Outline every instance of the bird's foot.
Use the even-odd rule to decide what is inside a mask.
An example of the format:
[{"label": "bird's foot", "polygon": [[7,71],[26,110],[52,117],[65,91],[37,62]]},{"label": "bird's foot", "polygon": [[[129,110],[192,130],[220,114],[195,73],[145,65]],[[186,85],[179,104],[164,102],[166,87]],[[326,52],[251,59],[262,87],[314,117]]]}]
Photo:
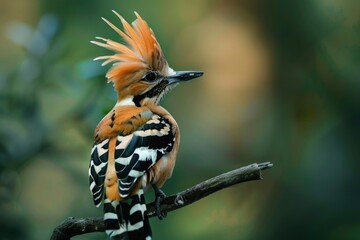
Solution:
[{"label": "bird's foot", "polygon": [[159,219],[160,220],[161,220],[167,216],[167,212],[162,212],[160,206],[162,198],[163,200],[166,196],[165,193],[159,188],[154,184],[152,186],[154,190],[155,194],[155,200],[156,214]]}]

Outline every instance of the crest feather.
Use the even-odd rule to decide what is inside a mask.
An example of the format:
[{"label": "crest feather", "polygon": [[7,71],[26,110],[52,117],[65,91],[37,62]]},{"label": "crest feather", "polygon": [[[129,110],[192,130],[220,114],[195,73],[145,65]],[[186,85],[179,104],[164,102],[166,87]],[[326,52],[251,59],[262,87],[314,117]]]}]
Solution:
[{"label": "crest feather", "polygon": [[131,84],[131,76],[144,69],[149,69],[159,71],[161,72],[167,70],[167,63],[164,57],[160,46],[153,31],[149,27],[147,23],[141,17],[136,11],[135,14],[137,18],[131,25],[119,14],[115,11],[113,11],[122,23],[124,30],[121,30],[105,18],[102,18],[110,27],[122,37],[127,44],[126,45],[106,38],[99,37],[95,38],[102,41],[90,41],[92,43],[115,52],[113,55],[101,56],[94,59],[95,60],[104,60],[103,65],[113,63],[112,68],[107,72],[106,76],[109,81],[113,81],[116,89],[118,90]]}]

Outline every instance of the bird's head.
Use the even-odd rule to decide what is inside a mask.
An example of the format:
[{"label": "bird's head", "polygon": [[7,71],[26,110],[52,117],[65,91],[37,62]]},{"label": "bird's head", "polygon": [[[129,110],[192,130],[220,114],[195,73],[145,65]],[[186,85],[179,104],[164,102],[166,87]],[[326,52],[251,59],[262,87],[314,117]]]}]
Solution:
[{"label": "bird's head", "polygon": [[135,12],[137,19],[130,25],[124,18],[114,11],[114,12],[120,19],[123,25],[124,31],[121,30],[104,18],[102,19],[121,36],[127,44],[122,44],[109,39],[96,37],[103,42],[95,41],[91,42],[95,44],[115,52],[115,54],[96,58],[94,60],[104,60],[103,65],[113,63],[112,68],[107,72],[106,76],[109,82],[113,82],[116,91],[118,95],[118,104],[142,106],[149,104],[158,104],[164,94],[181,82],[186,81],[202,76],[204,72],[196,71],[175,71],[170,68],[157,41],[154,33],[144,20]]}]

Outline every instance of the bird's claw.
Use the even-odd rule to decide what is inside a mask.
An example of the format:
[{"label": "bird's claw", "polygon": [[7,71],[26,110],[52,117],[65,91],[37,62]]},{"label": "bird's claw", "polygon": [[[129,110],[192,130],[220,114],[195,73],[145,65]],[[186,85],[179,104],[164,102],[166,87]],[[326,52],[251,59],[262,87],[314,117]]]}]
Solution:
[{"label": "bird's claw", "polygon": [[159,220],[160,220],[164,219],[167,215],[167,212],[162,212],[161,209],[161,202],[166,196],[164,192],[156,186],[154,184],[153,186],[155,193],[155,200],[156,214]]}]

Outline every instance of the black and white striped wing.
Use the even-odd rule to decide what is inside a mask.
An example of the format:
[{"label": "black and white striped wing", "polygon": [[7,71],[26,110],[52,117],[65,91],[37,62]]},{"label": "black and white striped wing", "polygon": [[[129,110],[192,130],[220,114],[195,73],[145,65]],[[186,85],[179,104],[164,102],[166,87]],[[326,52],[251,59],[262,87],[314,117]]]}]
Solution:
[{"label": "black and white striped wing", "polygon": [[143,176],[147,170],[149,170],[159,159],[172,150],[174,143],[174,136],[171,125],[167,119],[157,115],[153,115],[153,117],[143,125],[130,136],[118,136],[115,151],[115,167],[119,181],[119,190],[121,198],[127,197],[130,193],[137,179]]},{"label": "black and white striped wing", "polygon": [[105,180],[105,176],[107,168],[109,139],[107,139],[102,142],[94,145],[92,149],[90,162],[89,169],[89,175],[90,189],[92,193],[94,202],[97,207],[101,204],[103,197],[103,187]]}]

